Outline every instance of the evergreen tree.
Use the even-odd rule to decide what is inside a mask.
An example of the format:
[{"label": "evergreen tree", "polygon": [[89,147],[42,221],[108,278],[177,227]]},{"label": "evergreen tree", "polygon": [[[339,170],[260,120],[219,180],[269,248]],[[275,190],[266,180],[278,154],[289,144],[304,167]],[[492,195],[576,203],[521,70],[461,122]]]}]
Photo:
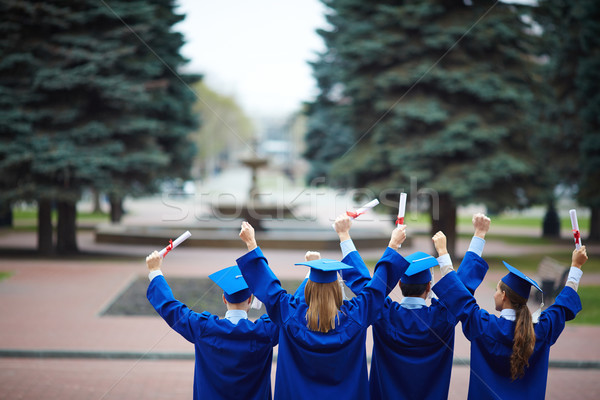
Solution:
[{"label": "evergreen tree", "polygon": [[437,0],[396,2],[386,1],[330,0],[325,2],[331,9],[328,19],[333,29],[319,32],[324,38],[327,49],[313,67],[322,93],[311,107],[312,122],[307,139],[309,145],[307,156],[311,161],[316,175],[325,172],[334,184],[373,188],[376,192],[394,188],[407,188],[412,180],[431,194],[432,233],[442,229],[448,237],[450,252],[454,249],[457,205],[483,201],[490,210],[500,210],[504,207],[522,205],[532,171],[527,139],[534,127],[529,111],[534,100],[531,52],[534,38],[526,32],[528,26],[520,17],[517,7],[492,1],[474,1],[472,6],[462,1],[445,1]]},{"label": "evergreen tree", "polygon": [[551,91],[547,104],[545,116],[552,130],[551,145],[540,147],[546,150],[546,159],[552,161],[547,167],[554,171],[554,184],[562,183],[577,190],[579,203],[591,207],[591,223],[589,240],[600,240],[600,190],[598,184],[600,180],[600,2],[592,0],[585,0],[574,2],[563,0],[543,0],[535,10],[535,18],[543,30],[541,54],[548,60],[545,66],[545,79]]},{"label": "evergreen tree", "polygon": [[[77,252],[76,231],[76,203],[85,187],[109,190],[119,196],[151,190],[156,179],[173,174],[185,174],[189,169],[193,149],[186,134],[194,125],[190,112],[193,95],[173,74],[164,63],[176,69],[184,60],[177,54],[182,43],[180,34],[169,32],[170,26],[182,17],[173,14],[172,2],[123,1],[110,3],[112,8],[98,1],[25,1],[3,1],[0,6],[3,17],[0,28],[0,102],[3,106],[0,118],[0,180],[3,201],[36,200],[38,205],[38,249],[46,253],[52,250],[51,208],[54,203],[58,211],[57,249],[60,253]],[[146,46],[139,38],[149,35]]]}]

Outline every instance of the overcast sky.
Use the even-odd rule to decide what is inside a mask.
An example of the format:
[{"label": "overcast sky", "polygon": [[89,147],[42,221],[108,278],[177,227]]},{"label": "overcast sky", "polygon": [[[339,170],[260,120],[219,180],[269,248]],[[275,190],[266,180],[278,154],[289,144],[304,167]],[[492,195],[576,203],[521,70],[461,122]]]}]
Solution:
[{"label": "overcast sky", "polygon": [[316,83],[312,76],[312,69],[306,62],[317,59],[315,53],[324,49],[323,41],[315,30],[326,26],[324,15],[325,7],[317,0],[287,1],[275,0],[179,0],[178,12],[187,14],[186,20],[174,27],[185,35],[187,43],[182,49],[183,56],[191,60],[185,70],[203,73],[207,84],[218,92],[235,96],[246,112],[253,116],[284,116],[299,109],[302,101],[313,99],[316,93]]}]

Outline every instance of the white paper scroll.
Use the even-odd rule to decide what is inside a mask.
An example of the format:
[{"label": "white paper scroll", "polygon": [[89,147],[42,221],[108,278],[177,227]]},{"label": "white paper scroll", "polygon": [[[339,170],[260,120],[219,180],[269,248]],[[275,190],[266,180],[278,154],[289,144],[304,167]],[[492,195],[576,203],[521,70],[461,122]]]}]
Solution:
[{"label": "white paper scroll", "polygon": [[571,209],[569,212],[571,220],[572,227],[572,231],[574,236],[575,246],[577,250],[580,249],[581,245],[581,240],[576,211],[575,209]]},{"label": "white paper scroll", "polygon": [[396,225],[404,225],[404,221],[406,206],[406,201],[407,195],[406,193],[402,193],[400,194],[399,207],[398,214],[396,222]]},{"label": "white paper scroll", "polygon": [[166,247],[162,249],[159,253],[160,256],[164,258],[168,253],[169,252],[191,236],[191,233],[188,231],[186,231]]}]

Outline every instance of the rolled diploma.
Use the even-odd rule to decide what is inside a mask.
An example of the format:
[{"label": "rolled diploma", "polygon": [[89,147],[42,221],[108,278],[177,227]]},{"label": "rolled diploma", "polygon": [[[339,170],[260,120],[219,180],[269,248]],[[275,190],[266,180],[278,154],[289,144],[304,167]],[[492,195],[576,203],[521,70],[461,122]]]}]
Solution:
[{"label": "rolled diploma", "polygon": [[378,199],[374,199],[360,208],[356,210],[356,213],[360,215],[361,214],[374,207],[379,204],[379,200]]},{"label": "rolled diploma", "polygon": [[580,249],[581,245],[581,241],[578,223],[576,211],[575,209],[571,209],[569,212],[571,220],[572,228],[574,236],[575,245],[576,249]]},{"label": "rolled diploma", "polygon": [[400,196],[399,205],[399,209],[397,219],[397,223],[400,224],[404,224],[404,219],[406,206],[406,202],[407,194],[405,193],[401,193]]},{"label": "rolled diploma", "polygon": [[[188,231],[186,231],[175,240],[173,242],[173,246],[171,250],[178,246],[180,244],[191,236],[191,233]],[[160,251],[159,254],[162,257],[164,257],[168,250],[169,246],[167,246]]]}]

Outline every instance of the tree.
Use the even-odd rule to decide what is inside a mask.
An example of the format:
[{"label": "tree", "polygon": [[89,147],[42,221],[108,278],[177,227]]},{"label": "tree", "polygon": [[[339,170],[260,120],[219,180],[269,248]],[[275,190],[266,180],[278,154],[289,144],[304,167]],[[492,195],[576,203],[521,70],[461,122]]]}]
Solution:
[{"label": "tree", "polygon": [[[58,211],[57,251],[61,253],[77,252],[76,231],[76,204],[83,188],[109,189],[117,196],[151,190],[157,179],[172,174],[181,174],[189,170],[193,149],[186,134],[195,124],[190,112],[193,96],[181,83],[185,78],[171,78],[173,69],[185,61],[177,54],[182,43],[181,35],[169,31],[170,26],[182,17],[174,14],[172,2],[119,1],[107,5],[90,0],[75,2],[57,1],[5,1],[0,5],[3,18],[0,28],[0,103],[7,106],[1,117],[0,183],[3,201],[34,200],[38,202],[38,249],[47,253],[52,247],[51,206],[55,204]],[[148,34],[147,44],[143,43],[138,37]]]},{"label": "tree", "polygon": [[[372,188],[376,192],[392,188],[407,188],[412,178],[434,195],[430,204],[432,231],[443,230],[448,237],[450,252],[454,250],[457,205],[473,202],[484,202],[492,210],[522,204],[523,191],[532,175],[527,138],[534,126],[527,111],[533,100],[532,61],[530,57],[533,37],[527,34],[528,25],[520,18],[517,7],[491,1],[479,1],[469,6],[462,1],[366,2],[356,0],[324,1],[332,9],[327,18],[333,29],[320,32],[328,48],[313,67],[322,92],[310,110],[313,121],[307,139],[310,147],[307,154],[315,169],[324,171],[335,184]],[[320,145],[323,151],[313,151]]]},{"label": "tree", "polygon": [[541,53],[548,61],[545,65],[545,79],[551,91],[545,117],[554,131],[554,146],[547,146],[546,158],[552,160],[552,168],[556,170],[555,182],[575,188],[579,202],[591,208],[591,223],[589,240],[600,240],[600,192],[598,185],[600,178],[600,39],[598,34],[600,26],[600,4],[593,0],[573,2],[562,0],[543,0],[535,10],[535,19],[540,25],[543,31]]}]

